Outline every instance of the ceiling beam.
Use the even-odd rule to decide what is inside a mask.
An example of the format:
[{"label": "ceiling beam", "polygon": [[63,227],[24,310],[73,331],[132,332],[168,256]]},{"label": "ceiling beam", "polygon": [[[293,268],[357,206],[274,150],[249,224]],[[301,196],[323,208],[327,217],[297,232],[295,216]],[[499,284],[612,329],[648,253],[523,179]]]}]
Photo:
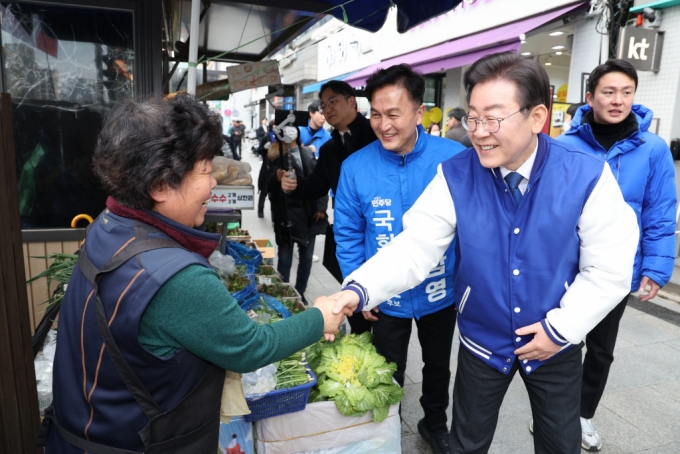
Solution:
[{"label": "ceiling beam", "polygon": [[326,2],[305,0],[245,0],[212,0],[212,3],[226,5],[236,3],[257,6],[262,6],[280,9],[300,11],[308,12],[317,14],[326,11],[335,6],[335,5]]}]

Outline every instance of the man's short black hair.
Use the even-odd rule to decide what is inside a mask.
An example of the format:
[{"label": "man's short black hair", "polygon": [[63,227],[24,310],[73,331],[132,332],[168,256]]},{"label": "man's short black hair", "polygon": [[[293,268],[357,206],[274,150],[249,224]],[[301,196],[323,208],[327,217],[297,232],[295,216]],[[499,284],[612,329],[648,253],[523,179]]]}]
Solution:
[{"label": "man's short black hair", "polygon": [[322,85],[318,95],[320,100],[323,93],[326,89],[331,89],[335,94],[340,95],[344,97],[356,97],[356,93],[354,89],[348,83],[341,81],[335,80],[331,80]]},{"label": "man's short black hair", "polygon": [[466,99],[469,104],[472,91],[475,85],[494,80],[506,80],[512,82],[516,86],[518,103],[522,109],[530,109],[539,105],[550,106],[550,84],[548,75],[542,65],[534,60],[525,58],[512,51],[493,53],[479,59],[468,68],[464,75],[464,84],[467,95]]},{"label": "man's short black hair", "polygon": [[464,109],[460,107],[456,107],[456,108],[451,109],[448,114],[449,119],[450,118],[455,118],[457,121],[461,121],[462,117],[465,116],[465,111]]},{"label": "man's short black hair", "polygon": [[366,84],[365,93],[368,100],[372,102],[372,96],[375,91],[385,86],[392,85],[400,86],[406,89],[412,101],[419,106],[423,104],[425,89],[425,84],[422,75],[412,69],[410,65],[402,63],[402,64],[391,66],[385,69],[380,68],[369,77]]},{"label": "man's short black hair", "polygon": [[308,111],[310,114],[315,113],[320,111],[320,101],[316,100],[314,101],[308,105]]},{"label": "man's short black hair", "polygon": [[611,59],[595,68],[591,73],[588,82],[588,91],[593,95],[601,78],[606,74],[613,72],[619,72],[624,74],[634,81],[634,86],[636,91],[638,84],[638,77],[637,72],[633,65],[627,61],[620,59]]}]

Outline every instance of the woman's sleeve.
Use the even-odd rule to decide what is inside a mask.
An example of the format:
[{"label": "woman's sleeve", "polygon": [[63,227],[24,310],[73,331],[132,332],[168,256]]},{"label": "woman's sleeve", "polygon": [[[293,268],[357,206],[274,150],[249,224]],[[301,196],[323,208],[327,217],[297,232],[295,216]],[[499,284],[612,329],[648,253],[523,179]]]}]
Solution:
[{"label": "woman's sleeve", "polygon": [[261,325],[249,318],[222,284],[214,270],[198,265],[191,265],[174,276],[162,286],[145,311],[140,324],[140,342],[148,349],[152,346],[168,346],[187,350],[198,356],[223,368],[240,373],[250,372],[266,365],[284,358],[319,340],[323,335],[324,320],[320,310],[312,308],[282,321],[271,324]]}]

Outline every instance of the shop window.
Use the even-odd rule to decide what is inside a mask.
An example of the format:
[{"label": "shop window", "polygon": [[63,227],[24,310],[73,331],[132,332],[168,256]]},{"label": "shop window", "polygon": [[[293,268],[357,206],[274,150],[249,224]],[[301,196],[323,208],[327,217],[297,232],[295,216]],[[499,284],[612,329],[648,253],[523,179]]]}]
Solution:
[{"label": "shop window", "polygon": [[104,115],[116,101],[135,96],[135,67],[133,19],[133,11],[18,2],[1,2],[0,6],[2,51],[2,79],[4,90],[11,94],[21,223],[23,229],[67,228],[75,215],[84,213],[96,216],[104,207],[106,195],[93,173],[92,154]]}]

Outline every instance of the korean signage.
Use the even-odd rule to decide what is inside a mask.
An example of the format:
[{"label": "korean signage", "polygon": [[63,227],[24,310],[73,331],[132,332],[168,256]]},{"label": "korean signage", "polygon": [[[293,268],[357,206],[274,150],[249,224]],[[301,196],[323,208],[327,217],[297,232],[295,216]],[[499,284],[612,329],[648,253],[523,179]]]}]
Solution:
[{"label": "korean signage", "polygon": [[233,93],[244,90],[264,86],[279,85],[281,81],[279,73],[278,62],[274,60],[268,60],[266,61],[256,62],[227,67],[227,74],[231,92]]},{"label": "korean signage", "polygon": [[353,71],[358,70],[371,65],[379,61],[378,52],[374,51],[373,46],[375,38],[371,33],[351,27],[350,27],[330,36],[318,44],[318,80],[326,80]]},{"label": "korean signage", "polygon": [[622,28],[619,35],[618,52],[618,58],[623,59],[631,63],[637,70],[658,72],[660,68],[661,55],[664,37],[664,32],[640,27],[630,26]]}]

